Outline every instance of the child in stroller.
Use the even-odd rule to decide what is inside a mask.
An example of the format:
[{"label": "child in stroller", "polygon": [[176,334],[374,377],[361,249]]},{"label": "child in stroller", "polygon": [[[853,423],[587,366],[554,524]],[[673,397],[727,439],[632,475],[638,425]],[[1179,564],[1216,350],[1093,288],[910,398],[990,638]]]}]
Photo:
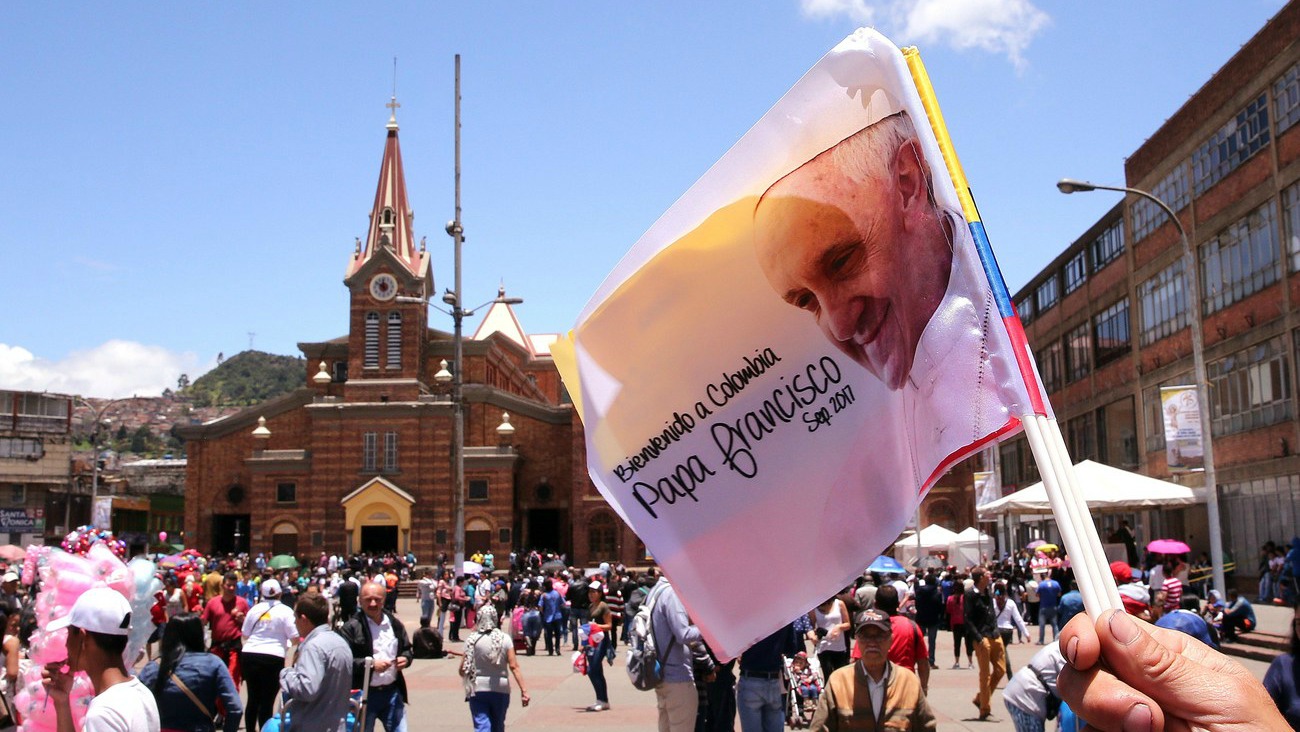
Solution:
[{"label": "child in stroller", "polygon": [[806,727],[810,722],[822,689],[822,680],[820,670],[814,659],[810,659],[806,653],[801,651],[786,662],[786,670],[789,692],[787,716],[792,727],[797,728]]}]

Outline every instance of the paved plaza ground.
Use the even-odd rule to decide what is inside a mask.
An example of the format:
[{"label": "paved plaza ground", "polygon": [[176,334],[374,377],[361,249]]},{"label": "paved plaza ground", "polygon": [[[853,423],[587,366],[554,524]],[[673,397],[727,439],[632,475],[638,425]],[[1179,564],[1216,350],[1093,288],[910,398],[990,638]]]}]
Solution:
[{"label": "paved plaza ground", "polygon": [[[621,652],[613,668],[607,668],[612,710],[592,714],[583,710],[594,701],[589,680],[571,671],[570,652],[558,658],[541,655],[530,657],[520,655],[521,667],[532,698],[529,708],[522,708],[515,688],[507,721],[508,729],[526,731],[583,729],[620,731],[656,729],[655,694],[635,690],[626,679]],[[412,695],[408,732],[437,732],[472,729],[468,709],[457,673],[458,658],[417,660],[406,676]],[[939,668],[931,674],[930,701],[936,713],[940,732],[972,730],[980,732],[1010,732],[1015,729],[998,693],[993,701],[993,719],[981,722],[970,700],[977,686],[978,670],[964,668],[952,671],[952,633],[942,632],[937,646]],[[1289,608],[1257,607],[1261,630],[1282,634],[1288,633],[1292,612]],[[1008,651],[1013,668],[1020,668],[1038,650],[1036,645],[1013,644]],[[418,609],[412,599],[399,602],[400,617],[413,626],[417,623]],[[1262,679],[1268,664],[1256,661],[1242,662],[1258,678]],[[1031,626],[1032,641],[1037,639],[1037,629]],[[459,649],[460,644],[450,644],[450,648]]]}]

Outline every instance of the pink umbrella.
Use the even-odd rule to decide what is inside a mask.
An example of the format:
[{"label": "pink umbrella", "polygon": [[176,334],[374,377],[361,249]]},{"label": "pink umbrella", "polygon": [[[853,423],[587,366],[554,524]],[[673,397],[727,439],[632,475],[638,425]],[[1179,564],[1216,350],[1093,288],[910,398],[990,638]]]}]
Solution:
[{"label": "pink umbrella", "polygon": [[1162,554],[1185,554],[1191,551],[1190,547],[1185,543],[1177,540],[1167,539],[1160,539],[1150,542],[1147,546],[1147,550],[1153,553]]}]

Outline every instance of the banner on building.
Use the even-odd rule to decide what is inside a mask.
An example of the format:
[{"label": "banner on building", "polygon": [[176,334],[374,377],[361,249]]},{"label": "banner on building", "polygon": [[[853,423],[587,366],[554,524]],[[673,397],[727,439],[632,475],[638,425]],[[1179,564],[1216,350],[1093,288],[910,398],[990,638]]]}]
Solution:
[{"label": "banner on building", "polygon": [[43,533],[45,520],[41,511],[39,515],[34,515],[25,509],[0,509],[0,533]]},{"label": "banner on building", "polygon": [[998,500],[1001,496],[1000,488],[995,471],[978,471],[973,474],[974,493],[977,508],[991,502]]},{"label": "banner on building", "polygon": [[1199,392],[1196,386],[1160,387],[1166,449],[1166,460],[1170,472],[1190,472],[1204,469],[1202,441],[1203,437],[1199,406]]},{"label": "banner on building", "polygon": [[97,528],[102,529],[111,529],[112,523],[113,496],[97,496],[94,500],[92,508],[92,525]]},{"label": "banner on building", "polygon": [[[824,57],[634,245],[589,302],[569,337],[551,348],[585,424],[589,473],[606,499],[654,553],[715,652],[730,658],[851,582],[898,535],[926,491],[951,465],[1019,428],[1018,415],[1043,408],[1022,334],[1000,278],[993,287],[985,273],[997,271],[973,206],[957,195],[930,115],[922,99],[930,87],[913,79],[915,52],[903,53],[877,32],[863,28]],[[782,591],[753,603],[754,588],[768,586],[772,577],[782,577]]]}]

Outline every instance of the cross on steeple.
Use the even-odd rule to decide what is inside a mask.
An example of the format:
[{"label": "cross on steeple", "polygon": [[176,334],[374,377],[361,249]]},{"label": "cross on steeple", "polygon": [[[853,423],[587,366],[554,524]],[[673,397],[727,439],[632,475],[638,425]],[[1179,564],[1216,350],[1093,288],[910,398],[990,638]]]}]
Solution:
[{"label": "cross on steeple", "polygon": [[396,100],[395,93],[391,98],[390,102],[385,105],[385,107],[391,109],[390,119],[387,126],[391,129],[396,129],[397,124],[395,116],[395,110],[401,106]]}]

